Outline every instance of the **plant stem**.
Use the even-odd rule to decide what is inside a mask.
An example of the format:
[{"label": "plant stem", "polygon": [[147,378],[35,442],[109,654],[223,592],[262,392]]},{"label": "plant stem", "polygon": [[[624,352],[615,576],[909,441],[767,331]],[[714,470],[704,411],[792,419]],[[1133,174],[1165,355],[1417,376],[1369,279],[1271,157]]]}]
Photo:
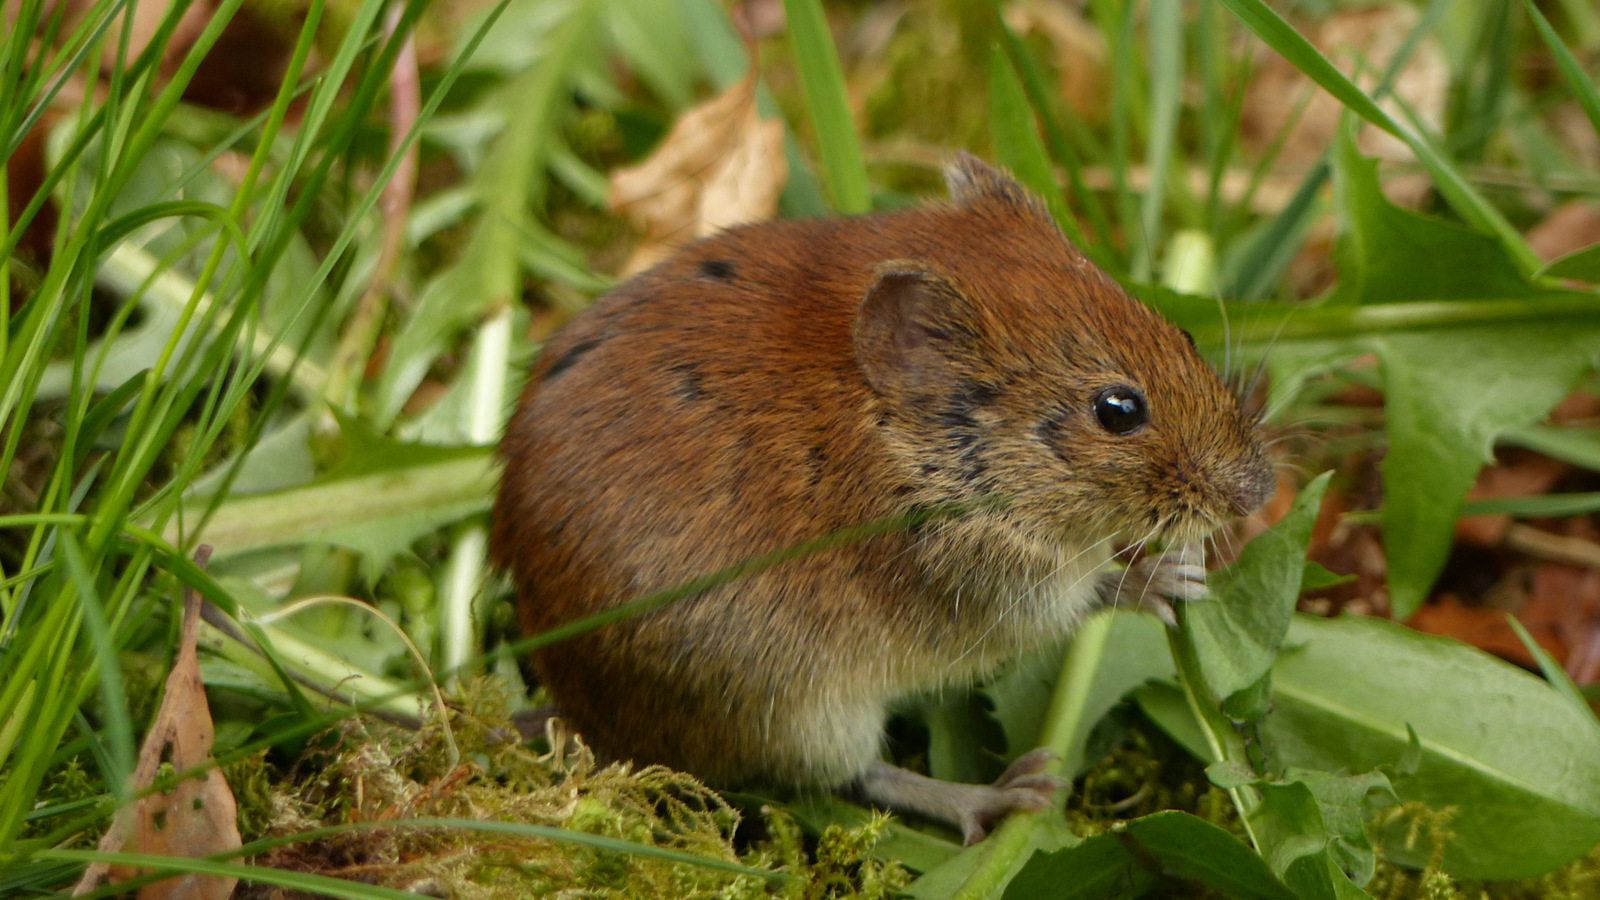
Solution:
[{"label": "plant stem", "polygon": [[[1180,604],[1177,608],[1179,627],[1167,630],[1167,634],[1180,686],[1191,710],[1207,741],[1213,761],[1232,761],[1250,765],[1245,746],[1232,722],[1227,719],[1211,696],[1200,669],[1198,658],[1188,637],[1185,608]],[[1226,790],[1240,814],[1242,823],[1253,847],[1260,853],[1262,845],[1251,823],[1251,817],[1259,805],[1259,797],[1250,789],[1235,787]]]},{"label": "plant stem", "polygon": [[[1584,292],[1552,292],[1527,298],[1453,301],[1443,300],[1349,306],[1291,307],[1281,305],[1248,307],[1250,328],[1270,338],[1243,341],[1239,346],[1262,350],[1285,341],[1341,338],[1417,329],[1565,319],[1600,319],[1600,296]],[[1225,330],[1219,322],[1188,326],[1201,344],[1221,345]]]}]

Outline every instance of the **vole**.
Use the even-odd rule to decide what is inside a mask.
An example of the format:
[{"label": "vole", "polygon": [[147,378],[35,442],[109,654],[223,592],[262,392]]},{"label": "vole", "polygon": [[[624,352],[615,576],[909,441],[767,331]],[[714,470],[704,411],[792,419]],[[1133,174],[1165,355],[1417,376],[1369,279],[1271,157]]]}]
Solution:
[{"label": "vole", "polygon": [[950,785],[879,761],[886,704],[912,691],[972,679],[1015,655],[1059,638],[1095,606],[1153,590],[1183,600],[1204,595],[1201,560],[1156,554],[1131,570],[1111,570],[1116,544],[1160,537],[1171,547],[1198,541],[1224,521],[1261,507],[1275,482],[1252,420],[1182,332],[1127,294],[1066,240],[1040,201],[1007,175],[964,153],[947,168],[950,202],[907,211],[739,226],[696,242],[604,295],[552,337],[537,358],[500,448],[505,468],[493,512],[491,554],[513,577],[521,626],[530,634],[847,527],[936,506],[966,511],[780,565],[538,651],[533,662],[561,717],[604,756],[679,767],[719,787],[766,783],[821,786],[956,825],[970,844],[1011,808],[1042,808],[1057,785],[1041,752],[1026,754],[994,785]]}]

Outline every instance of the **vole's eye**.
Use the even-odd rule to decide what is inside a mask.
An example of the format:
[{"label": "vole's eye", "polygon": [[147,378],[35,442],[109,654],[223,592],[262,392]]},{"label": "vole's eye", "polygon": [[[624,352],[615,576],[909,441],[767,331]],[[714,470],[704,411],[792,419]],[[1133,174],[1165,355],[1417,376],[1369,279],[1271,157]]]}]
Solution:
[{"label": "vole's eye", "polygon": [[1149,415],[1146,401],[1142,394],[1132,387],[1120,385],[1104,389],[1095,395],[1093,402],[1094,413],[1102,427],[1114,434],[1127,434],[1149,423]]}]

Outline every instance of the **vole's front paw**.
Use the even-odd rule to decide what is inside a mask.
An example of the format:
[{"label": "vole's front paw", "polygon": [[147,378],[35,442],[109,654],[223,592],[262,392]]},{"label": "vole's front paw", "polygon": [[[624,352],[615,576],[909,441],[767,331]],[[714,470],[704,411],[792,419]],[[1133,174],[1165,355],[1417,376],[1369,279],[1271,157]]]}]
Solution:
[{"label": "vole's front paw", "polygon": [[1103,585],[1111,604],[1119,607],[1150,611],[1171,627],[1177,624],[1170,601],[1194,601],[1210,597],[1205,581],[1204,551],[1199,545],[1191,544],[1148,557],[1121,572],[1106,573]]}]

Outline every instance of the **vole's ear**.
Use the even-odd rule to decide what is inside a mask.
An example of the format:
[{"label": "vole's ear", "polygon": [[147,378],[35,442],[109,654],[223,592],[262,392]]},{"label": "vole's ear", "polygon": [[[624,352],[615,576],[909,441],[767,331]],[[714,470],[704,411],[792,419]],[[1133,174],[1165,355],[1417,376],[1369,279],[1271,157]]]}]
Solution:
[{"label": "vole's ear", "polygon": [[877,276],[861,301],[853,328],[852,338],[854,358],[873,390],[887,397],[906,397],[921,394],[936,394],[959,379],[959,373],[952,363],[979,339],[979,324],[976,306],[950,280],[929,265],[914,260],[891,260],[876,267]]},{"label": "vole's ear", "polygon": [[960,206],[972,206],[984,201],[997,201],[1049,219],[1049,213],[1040,199],[1005,172],[989,165],[966,151],[959,151],[945,168],[945,180],[952,201]]}]

